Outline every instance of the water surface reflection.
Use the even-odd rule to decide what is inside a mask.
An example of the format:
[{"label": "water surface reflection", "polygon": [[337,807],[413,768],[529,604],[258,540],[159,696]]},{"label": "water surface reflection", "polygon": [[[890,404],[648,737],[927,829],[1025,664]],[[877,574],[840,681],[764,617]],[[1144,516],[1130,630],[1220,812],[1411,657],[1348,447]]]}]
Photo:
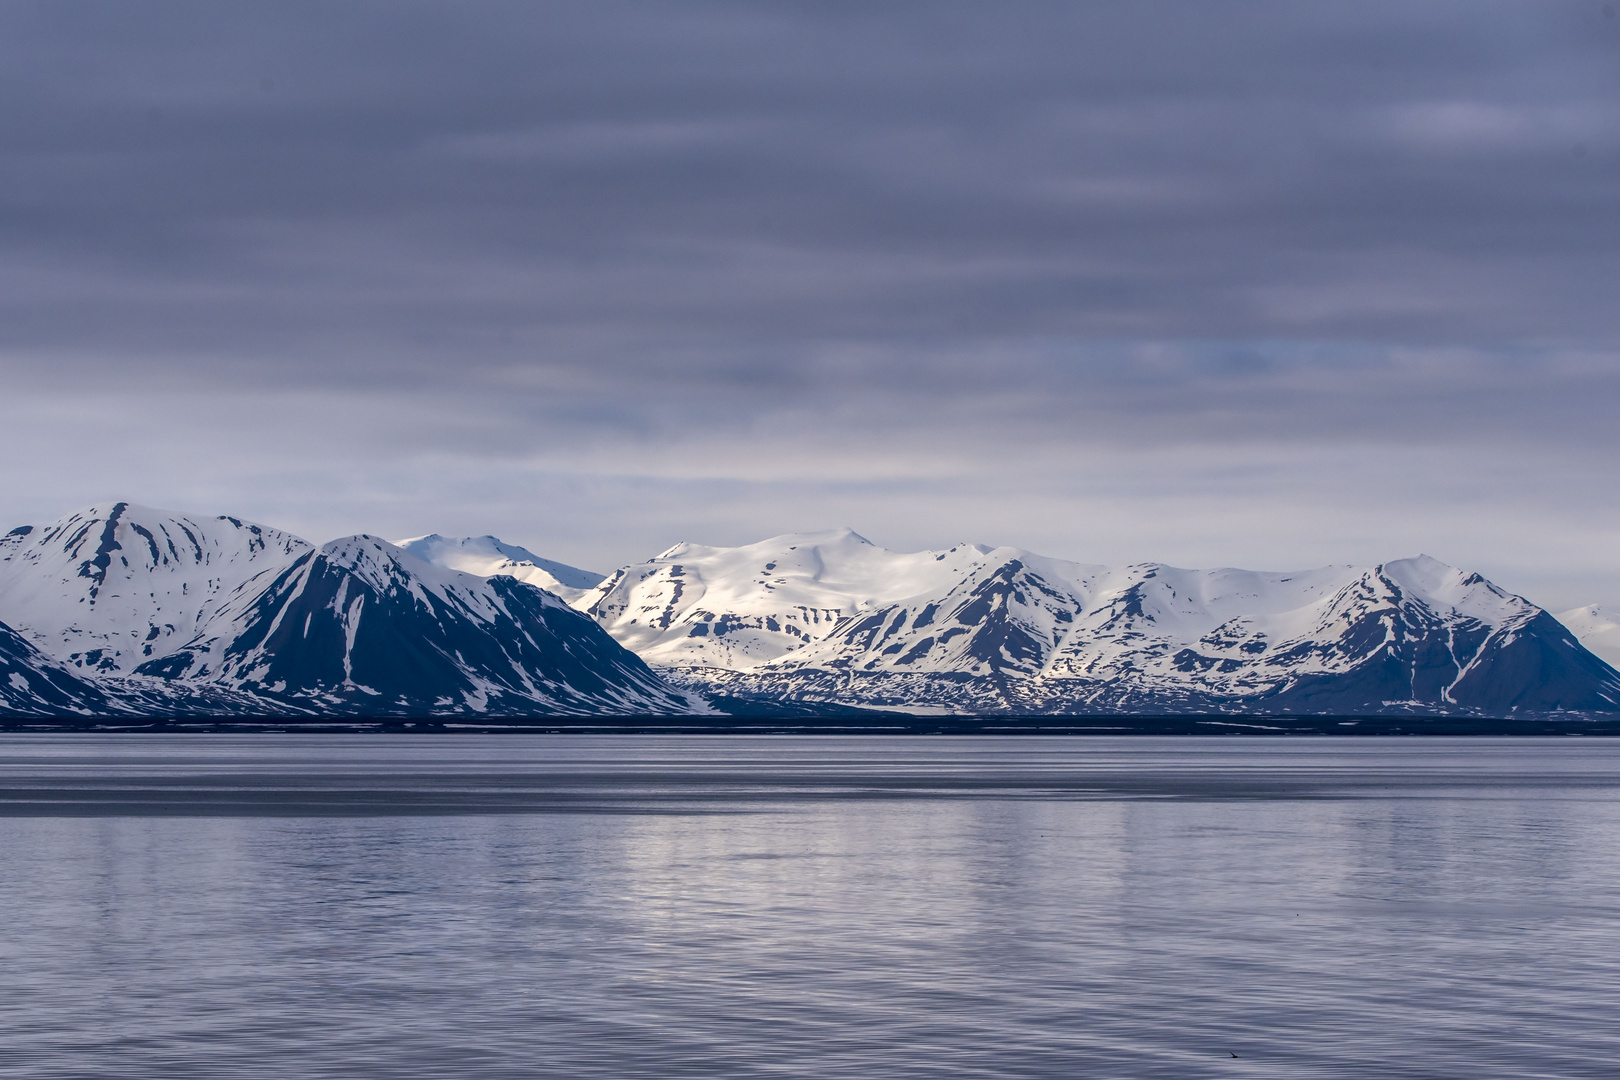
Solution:
[{"label": "water surface reflection", "polygon": [[1595,741],[346,737],[0,737],[0,908],[3,912],[0,1073],[32,1077],[633,1077],[1431,1077],[1616,1076],[1620,1039],[1607,1013],[1620,985],[1620,745]]}]

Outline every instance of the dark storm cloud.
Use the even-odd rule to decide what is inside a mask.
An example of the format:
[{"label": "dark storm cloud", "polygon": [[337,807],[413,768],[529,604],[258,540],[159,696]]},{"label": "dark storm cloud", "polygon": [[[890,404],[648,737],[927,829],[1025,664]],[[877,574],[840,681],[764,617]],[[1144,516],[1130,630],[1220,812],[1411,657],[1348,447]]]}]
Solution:
[{"label": "dark storm cloud", "polygon": [[1620,30],[1599,4],[1237,4],[1057,5],[903,4],[139,5],[10,5],[3,19],[4,338],[12,347],[222,355],[288,365],[313,356],[328,377],[333,355],[394,368],[517,362],[536,354],[621,363],[652,345],[781,350],[806,342],[1058,336],[1398,340],[1613,339],[1620,213]]}]

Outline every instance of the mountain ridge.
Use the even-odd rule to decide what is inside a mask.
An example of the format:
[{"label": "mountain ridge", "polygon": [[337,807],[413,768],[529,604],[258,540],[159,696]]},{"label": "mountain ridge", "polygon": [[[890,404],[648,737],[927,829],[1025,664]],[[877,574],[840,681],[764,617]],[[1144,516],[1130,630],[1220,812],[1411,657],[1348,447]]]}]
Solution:
[{"label": "mountain ridge", "polygon": [[[239,709],[291,715],[500,716],[682,715],[734,708],[912,710],[920,714],[1053,715],[1228,713],[1531,715],[1620,711],[1620,674],[1556,618],[1524,598],[1428,556],[1289,572],[1185,569],[1153,562],[1111,567],[1054,559],[1021,549],[964,543],[940,550],[890,552],[848,528],[784,534],[732,549],[684,542],[603,578],[493,538],[426,535],[396,544],[364,533],[319,545],[238,518],[176,515],[120,501],[74,512],[48,526],[15,528],[0,541],[0,708],[131,714]],[[1612,628],[1596,607],[1564,613],[1567,621]]]},{"label": "mountain ridge", "polygon": [[560,598],[508,576],[482,577],[434,566],[377,537],[362,534],[333,541],[299,557],[256,590],[240,593],[221,609],[205,632],[169,657],[144,664],[137,673],[191,681],[210,681],[259,696],[300,702],[312,708],[366,712],[502,714],[528,712],[573,715],[602,711],[691,711],[692,704],[666,688],[638,658],[621,649]]},{"label": "mountain ridge", "polygon": [[13,529],[0,544],[0,620],[15,637],[6,673],[19,676],[0,705],[32,716],[42,709],[117,714],[205,713],[375,715],[683,715],[709,711],[706,703],[671,687],[594,623],[549,592],[509,576],[489,578],[438,567],[376,537],[359,535],[321,545],[235,518],[177,515],[120,501],[78,510],[45,527]]},{"label": "mountain ridge", "polygon": [[[839,534],[790,534],[731,550],[677,544],[656,559],[617,572],[579,603],[622,641],[683,685],[718,693],[892,708],[957,706],[967,711],[1104,712],[1268,709],[1326,711],[1501,708],[1505,710],[1620,709],[1620,673],[1589,653],[1548,613],[1484,580],[1424,555],[1367,568],[1344,566],[1276,573],[1230,569],[1190,570],[1152,563],[1112,568],[1054,560],[1018,549],[965,545],[934,552],[890,553]],[[895,568],[885,595],[869,589],[877,562]],[[1508,685],[1510,669],[1539,690]]]},{"label": "mountain ridge", "polygon": [[0,538],[0,619],[49,656],[70,666],[103,674],[124,673],[183,644],[228,595],[262,570],[285,562],[313,545],[290,534],[229,516],[208,517],[173,514],[123,500],[88,507],[42,527],[22,526]]}]

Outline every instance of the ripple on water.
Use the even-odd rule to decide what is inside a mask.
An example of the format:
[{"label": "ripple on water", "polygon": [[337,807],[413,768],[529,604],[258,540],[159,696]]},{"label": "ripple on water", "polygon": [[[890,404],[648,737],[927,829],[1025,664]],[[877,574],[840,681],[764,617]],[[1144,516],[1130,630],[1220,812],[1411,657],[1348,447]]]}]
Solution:
[{"label": "ripple on water", "polygon": [[0,736],[1,964],[0,1076],[195,1077],[1612,1077],[1620,1074],[1620,854],[1620,742],[1560,740],[870,739],[278,736]]}]

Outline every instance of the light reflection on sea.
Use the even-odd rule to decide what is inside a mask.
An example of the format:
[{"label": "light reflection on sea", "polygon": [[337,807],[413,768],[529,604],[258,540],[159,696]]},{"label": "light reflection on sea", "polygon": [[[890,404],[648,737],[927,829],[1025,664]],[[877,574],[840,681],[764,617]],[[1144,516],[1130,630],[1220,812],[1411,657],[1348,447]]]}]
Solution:
[{"label": "light reflection on sea", "polygon": [[1620,1061],[1620,743],[1597,740],[937,739],[501,736],[0,736],[0,1075],[24,1077],[1616,1077]]}]

